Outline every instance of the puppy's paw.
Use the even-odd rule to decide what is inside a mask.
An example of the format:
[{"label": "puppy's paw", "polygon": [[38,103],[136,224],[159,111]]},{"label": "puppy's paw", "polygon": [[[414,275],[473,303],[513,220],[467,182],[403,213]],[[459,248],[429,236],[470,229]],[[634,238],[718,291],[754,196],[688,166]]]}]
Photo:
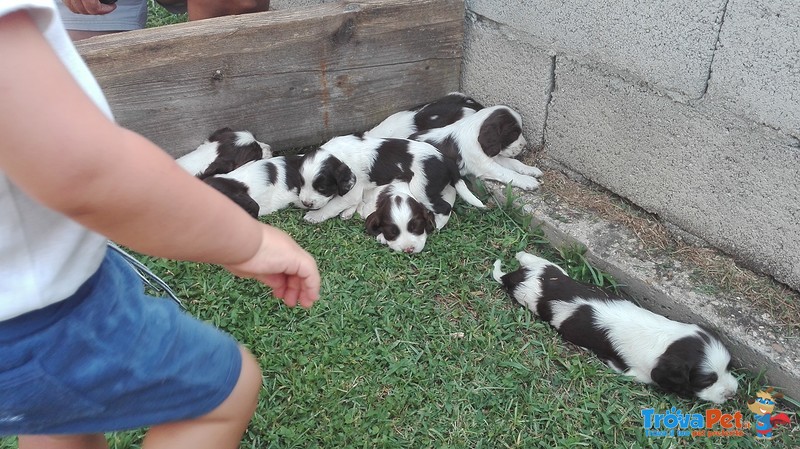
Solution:
[{"label": "puppy's paw", "polygon": [[348,220],[353,217],[353,216],[357,209],[357,207],[352,207],[341,212],[340,214],[340,218],[344,220]]},{"label": "puppy's paw", "polygon": [[450,214],[436,214],[434,220],[436,229],[441,229],[448,223],[450,218]]},{"label": "puppy's paw", "polygon": [[530,191],[537,190],[540,185],[539,181],[535,178],[531,176],[520,176],[513,179],[510,183],[515,187],[520,188],[524,190]]},{"label": "puppy's paw", "polygon": [[305,220],[311,223],[319,223],[323,222],[329,218],[318,210],[308,211],[304,216]]},{"label": "puppy's paw", "polygon": [[517,172],[521,174],[538,178],[544,174],[541,170],[533,166],[523,165],[518,168]]}]

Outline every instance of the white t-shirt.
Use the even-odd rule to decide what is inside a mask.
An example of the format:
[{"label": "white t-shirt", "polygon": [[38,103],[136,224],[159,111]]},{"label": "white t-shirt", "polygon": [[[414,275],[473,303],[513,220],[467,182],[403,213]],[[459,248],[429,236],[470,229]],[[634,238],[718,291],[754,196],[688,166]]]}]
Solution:
[{"label": "white t-shirt", "polygon": [[[0,321],[8,319],[49,305],[69,297],[98,269],[106,249],[106,238],[87,229],[63,215],[47,208],[23,193],[0,171]],[[0,0],[0,17],[23,9],[28,12],[62,61],[83,89],[110,119],[112,114],[99,86],[73,45],[64,28],[53,0]],[[35,148],[19,148],[18,151],[35,151]]]}]

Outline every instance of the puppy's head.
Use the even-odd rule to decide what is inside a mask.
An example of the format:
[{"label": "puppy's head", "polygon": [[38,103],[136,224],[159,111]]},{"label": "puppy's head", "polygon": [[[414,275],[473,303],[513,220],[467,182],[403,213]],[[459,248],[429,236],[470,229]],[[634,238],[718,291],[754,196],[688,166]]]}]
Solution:
[{"label": "puppy's head", "polygon": [[460,92],[453,92],[419,108],[414,115],[414,127],[418,133],[433,129],[444,127],[473,114],[484,107],[480,103]]},{"label": "puppy's head", "polygon": [[236,180],[217,176],[213,176],[202,179],[205,183],[222,193],[241,207],[253,217],[257,219],[260,208],[258,204],[253,198],[249,196],[249,190],[246,184]]},{"label": "puppy's head", "polygon": [[249,162],[271,157],[272,152],[269,145],[258,141],[253,134],[247,131],[234,131],[226,126],[217,130],[208,137],[207,144],[216,144],[216,157],[206,169],[197,176],[202,178],[219,174],[228,173]]},{"label": "puppy's head", "polygon": [[321,208],[336,196],[344,196],[353,188],[357,180],[355,173],[342,161],[322,148],[307,153],[303,156],[299,166],[299,173],[303,183],[300,188],[299,199],[303,207],[314,210]]},{"label": "puppy's head", "polygon": [[506,106],[495,106],[478,111],[472,118],[480,122],[477,140],[483,151],[487,156],[492,157],[499,155],[507,157],[514,157],[521,153],[527,143],[522,134],[522,125],[521,116],[514,110]]},{"label": "puppy's head", "polygon": [[731,357],[728,351],[716,337],[702,331],[696,335],[682,338],[672,343],[660,357],[656,365],[651,372],[651,379],[664,390],[686,397],[691,397],[695,396],[701,399],[720,404],[734,396],[738,387],[738,381],[730,372]]},{"label": "puppy's head", "polygon": [[409,195],[405,193],[396,191],[391,186],[379,195],[376,201],[376,210],[367,217],[365,223],[367,233],[376,237],[381,244],[385,244],[395,251],[410,253],[419,253],[424,247],[428,236],[435,228],[435,219],[434,214]]}]

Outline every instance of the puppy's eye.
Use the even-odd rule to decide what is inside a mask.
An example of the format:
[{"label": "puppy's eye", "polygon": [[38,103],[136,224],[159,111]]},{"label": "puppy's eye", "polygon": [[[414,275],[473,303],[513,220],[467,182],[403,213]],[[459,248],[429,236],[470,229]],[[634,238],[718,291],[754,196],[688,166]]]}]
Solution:
[{"label": "puppy's eye", "polygon": [[408,231],[415,235],[421,235],[425,233],[426,229],[426,220],[417,218],[411,220],[408,224]]},{"label": "puppy's eye", "polygon": [[312,188],[323,196],[330,197],[336,194],[337,188],[335,183],[330,177],[319,175],[312,182]]},{"label": "puppy's eye", "polygon": [[396,225],[392,224],[392,225],[385,226],[383,230],[383,235],[386,240],[396,240],[400,233],[399,229]]}]

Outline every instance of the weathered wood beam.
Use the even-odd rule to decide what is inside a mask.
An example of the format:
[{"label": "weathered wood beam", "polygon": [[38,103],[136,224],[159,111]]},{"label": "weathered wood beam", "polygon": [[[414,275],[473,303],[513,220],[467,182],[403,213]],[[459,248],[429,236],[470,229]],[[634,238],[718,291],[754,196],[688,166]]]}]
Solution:
[{"label": "weathered wood beam", "polygon": [[281,149],[317,144],[334,136],[367,129],[390,114],[434,99],[458,88],[463,42],[464,0],[365,0],[327,3],[311,7],[225,17],[97,37],[79,42],[78,47],[106,94],[118,122],[146,136],[176,157],[192,150],[214,130],[223,126],[253,131],[259,139]]}]

